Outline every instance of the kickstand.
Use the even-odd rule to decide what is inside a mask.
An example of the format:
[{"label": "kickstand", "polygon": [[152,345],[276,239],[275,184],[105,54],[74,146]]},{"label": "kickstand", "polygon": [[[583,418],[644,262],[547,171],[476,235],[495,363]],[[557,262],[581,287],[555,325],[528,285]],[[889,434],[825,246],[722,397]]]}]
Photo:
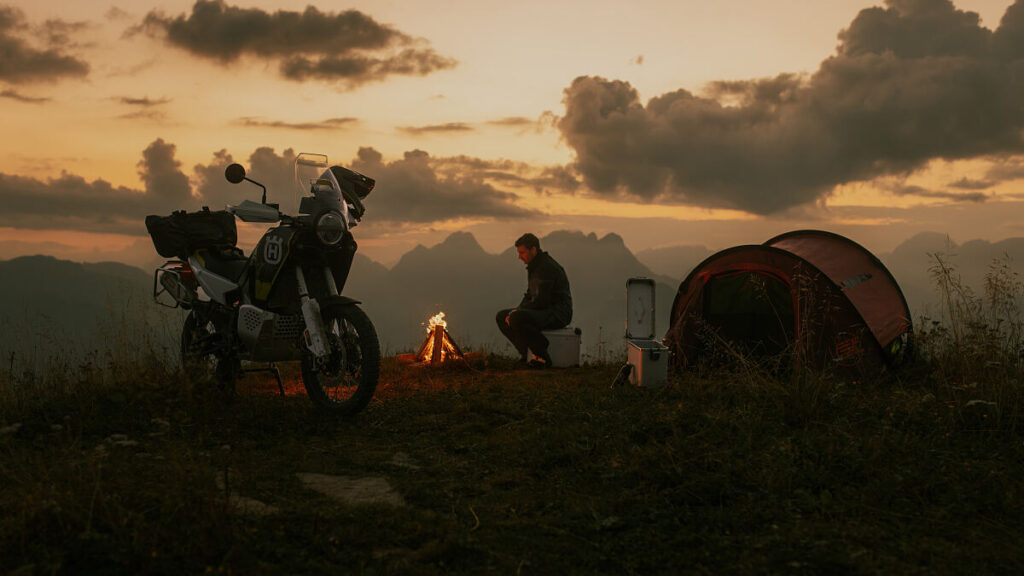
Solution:
[{"label": "kickstand", "polygon": [[278,368],[274,363],[270,363],[268,369],[274,376],[278,384],[281,397],[285,396],[285,393],[280,375],[280,372]]},{"label": "kickstand", "polygon": [[241,371],[245,373],[264,372],[269,372],[274,376],[277,382],[281,396],[286,396],[278,367],[272,362],[270,362],[266,368],[245,369]]}]

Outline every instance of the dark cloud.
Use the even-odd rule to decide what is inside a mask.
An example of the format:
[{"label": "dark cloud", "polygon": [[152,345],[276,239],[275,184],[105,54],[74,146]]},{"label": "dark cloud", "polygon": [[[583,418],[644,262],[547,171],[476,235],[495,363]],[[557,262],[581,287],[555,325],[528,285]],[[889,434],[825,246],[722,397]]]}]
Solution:
[{"label": "dark cloud", "polygon": [[[260,147],[255,150],[244,164],[248,176],[266,186],[268,193],[268,202],[280,204],[281,210],[290,213],[295,213],[294,162],[296,155],[293,149],[286,149],[279,155],[271,147]],[[225,149],[215,153],[211,162],[205,165],[196,165],[193,170],[196,177],[198,197],[208,206],[221,208],[229,204],[237,204],[245,199],[256,200],[263,193],[260,189],[248,183],[232,184],[226,181],[224,175],[225,167],[236,161]]]},{"label": "dark cloud", "polygon": [[377,186],[367,201],[367,218],[387,221],[424,223],[465,218],[522,218],[536,215],[535,211],[521,205],[516,195],[498,190],[478,177],[471,175],[439,175],[433,160],[427,152],[416,150],[406,152],[402,159],[385,163],[381,154],[372,148],[360,148],[357,158],[352,161],[351,168],[377,180]]},{"label": "dark cloud", "polygon": [[984,190],[992,187],[997,183],[991,180],[975,180],[964,177],[948,184],[949,187],[967,190]]},{"label": "dark cloud", "polygon": [[809,77],[785,74],[769,79],[711,83],[703,96],[680,90],[653,98],[644,105],[635,89],[625,82],[580,76],[565,91],[566,114],[556,124],[576,154],[574,166],[589,189],[610,198],[733,208],[761,214],[775,213],[828,196],[836,185],[890,175],[905,175],[936,159],[958,159],[1024,152],[1024,5],[1024,0],[1018,0],[1008,9],[995,33],[979,26],[977,14],[956,10],[948,0],[889,0],[886,8],[864,9],[840,35],[838,50]]},{"label": "dark cloud", "polygon": [[[33,37],[37,35],[26,33],[30,28],[21,11],[10,6],[0,6],[0,80],[12,83],[24,83],[40,81],[53,81],[61,78],[85,76],[89,70],[88,64],[80,59],[65,54],[58,48],[36,49],[23,36]],[[67,36],[83,25],[54,20],[49,20],[43,26],[42,37],[52,42],[67,41]]]},{"label": "dark cloud", "polygon": [[992,179],[998,181],[1008,181],[1024,179],[1024,159],[1019,158],[1004,158],[997,161],[990,167],[986,174],[986,178]]},{"label": "dark cloud", "polygon": [[499,119],[486,121],[478,125],[462,122],[453,122],[421,126],[408,126],[398,127],[399,131],[412,135],[418,135],[428,133],[447,133],[475,131],[477,127],[483,125],[510,128],[537,128],[538,131],[548,123],[543,117],[538,120],[533,120],[523,117],[507,117]]},{"label": "dark cloud", "polygon": [[148,97],[143,97],[139,98],[135,97],[121,97],[117,100],[123,104],[131,106],[148,107],[153,107],[162,105],[171,102],[171,98],[152,99]]},{"label": "dark cloud", "polygon": [[165,209],[177,209],[191,200],[191,188],[188,178],[181,170],[181,163],[175,158],[176,146],[161,139],[157,139],[148,146],[143,152],[143,158],[137,163],[138,173],[140,178],[144,184],[146,197],[154,202],[154,208],[161,207]]},{"label": "dark cloud", "polygon": [[65,47],[76,47],[81,46],[72,38],[92,26],[88,23],[84,22],[69,22],[57,19],[48,19],[39,27],[40,35],[45,38],[49,46],[54,48]]},{"label": "dark cloud", "polygon": [[898,196],[913,196],[923,198],[928,198],[950,200],[957,202],[973,202],[978,203],[985,202],[988,198],[988,196],[980,192],[961,193],[953,192],[932,190],[916,185],[898,185],[900,186],[891,187],[889,191]]},{"label": "dark cloud", "polygon": [[[144,235],[144,216],[151,214],[167,214],[175,210],[197,210],[204,205],[217,210],[246,199],[258,200],[263,192],[251,183],[229,184],[224,177],[224,169],[236,160],[226,149],[215,152],[208,163],[194,165],[191,179],[182,168],[175,145],[157,138],[144,149],[136,168],[143,188],[115,187],[105,180],[90,181],[65,171],[48,178],[34,178],[0,173],[0,226],[36,229],[59,229]],[[348,166],[377,180],[377,187],[367,201],[367,219],[387,225],[419,224],[465,219],[508,219],[539,216],[517,195],[497,188],[492,182],[517,172],[534,171],[516,178],[515,186],[535,186],[544,179],[553,178],[548,172],[506,160],[491,161],[462,157],[436,159],[420,149],[408,152],[402,158],[388,163],[374,148],[362,148]],[[243,161],[248,176],[266,186],[268,201],[279,203],[284,212],[295,214],[297,194],[293,188],[295,151],[289,148],[279,154],[271,147],[259,147]]]},{"label": "dark cloud", "polygon": [[131,19],[131,14],[123,9],[117,6],[113,6],[108,9],[104,15],[107,20],[114,21],[121,21]]},{"label": "dark cloud", "polygon": [[150,109],[144,109],[122,114],[117,116],[117,119],[126,120],[145,120],[155,122],[160,122],[166,119],[167,117],[166,113],[158,110]]},{"label": "dark cloud", "polygon": [[14,100],[25,103],[39,104],[51,101],[51,98],[45,97],[38,97],[28,96],[14,90],[9,89],[0,90],[0,98],[5,98]]},{"label": "dark cloud", "polygon": [[0,173],[0,202],[4,207],[0,220],[0,226],[41,229],[64,229],[135,234],[144,233],[143,219],[148,214],[169,212],[176,209],[196,209],[187,178],[180,170],[180,164],[174,157],[176,147],[158,138],[144,150],[142,159],[138,164],[139,174],[144,184],[143,190],[114,186],[103,180],[87,181],[82,177],[64,172],[44,180]]},{"label": "dark cloud", "polygon": [[490,160],[461,155],[452,157],[432,158],[431,162],[439,174],[455,177],[472,178],[501,184],[518,188],[529,188],[539,193],[574,193],[580,188],[581,184],[577,176],[571,168],[562,166],[537,167],[526,163],[507,160]]},{"label": "dark cloud", "polygon": [[308,122],[296,123],[281,121],[271,121],[250,117],[243,117],[236,120],[237,124],[248,127],[268,128],[298,130],[303,131],[326,130],[336,130],[359,122],[358,118],[351,117],[345,117],[331,118],[316,122]]},{"label": "dark cloud", "polygon": [[470,124],[459,122],[453,122],[449,123],[423,126],[412,126],[398,127],[399,130],[408,134],[416,135],[428,133],[440,133],[463,132],[473,131],[474,129]]},{"label": "dark cloud", "polygon": [[327,14],[310,5],[302,12],[280,10],[272,13],[255,8],[242,8],[229,5],[222,0],[197,0],[190,14],[172,17],[156,11],[150,12],[137,29],[151,35],[161,35],[171,44],[199,56],[227,63],[246,55],[268,60],[280,61],[280,72],[284,77],[295,80],[318,79],[342,82],[350,86],[383,79],[391,75],[425,75],[435,71],[451,68],[456,64],[454,60],[440,56],[423,42],[391,27],[377,22],[370,16],[355,10]]}]

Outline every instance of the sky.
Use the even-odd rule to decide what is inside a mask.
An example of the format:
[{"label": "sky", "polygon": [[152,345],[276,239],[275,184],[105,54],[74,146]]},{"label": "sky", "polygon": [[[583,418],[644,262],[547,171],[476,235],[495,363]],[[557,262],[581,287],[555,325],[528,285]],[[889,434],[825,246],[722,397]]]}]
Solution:
[{"label": "sky", "polygon": [[[713,249],[758,242],[790,229],[813,228],[841,232],[875,251],[887,251],[919,231],[943,232],[956,241],[1024,236],[1024,0],[834,0],[632,1],[334,1],[192,0],[89,2],[0,0],[0,259],[39,252],[79,261],[117,260],[142,266],[158,259],[143,226],[144,216],[259,199],[259,188],[225,183],[223,168],[237,160],[285,206],[294,199],[291,163],[297,153],[316,152],[378,180],[355,234],[361,253],[388,266],[417,244],[434,245],[456,230],[471,231],[489,252],[504,251],[525,230],[542,235],[564,229],[619,234],[633,251],[677,245],[703,245]],[[240,224],[240,245],[251,247],[263,229]]]}]

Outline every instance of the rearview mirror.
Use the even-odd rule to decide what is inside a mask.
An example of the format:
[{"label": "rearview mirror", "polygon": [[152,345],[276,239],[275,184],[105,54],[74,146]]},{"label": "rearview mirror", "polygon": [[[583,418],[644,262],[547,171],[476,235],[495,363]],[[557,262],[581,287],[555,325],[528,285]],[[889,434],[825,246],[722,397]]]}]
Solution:
[{"label": "rearview mirror", "polygon": [[225,178],[231,183],[236,184],[242,182],[245,178],[245,170],[243,166],[237,163],[231,163],[225,170]]}]

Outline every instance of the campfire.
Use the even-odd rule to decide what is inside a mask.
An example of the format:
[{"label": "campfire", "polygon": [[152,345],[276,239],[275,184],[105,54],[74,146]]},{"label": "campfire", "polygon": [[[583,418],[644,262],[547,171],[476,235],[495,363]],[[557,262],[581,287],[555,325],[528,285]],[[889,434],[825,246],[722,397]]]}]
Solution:
[{"label": "campfire", "polygon": [[415,362],[427,364],[440,364],[452,360],[463,359],[463,353],[447,331],[447,323],[444,319],[445,315],[442,311],[428,320],[427,329],[427,335],[415,356]]}]

